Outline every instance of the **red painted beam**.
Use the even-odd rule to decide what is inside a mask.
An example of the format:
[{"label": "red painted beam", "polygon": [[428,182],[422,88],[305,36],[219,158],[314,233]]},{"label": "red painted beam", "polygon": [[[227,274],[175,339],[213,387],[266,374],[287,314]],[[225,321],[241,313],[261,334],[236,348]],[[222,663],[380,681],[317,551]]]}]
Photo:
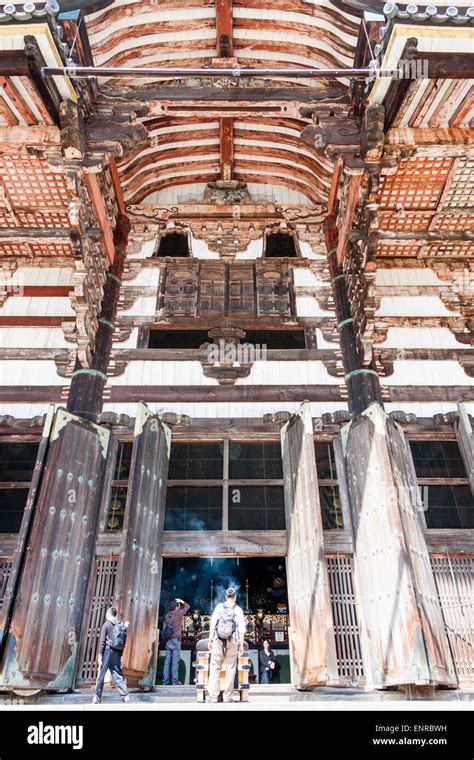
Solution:
[{"label": "red painted beam", "polygon": [[216,27],[217,45],[218,57],[223,58],[228,58],[233,56],[233,46],[232,0],[216,0]]},{"label": "red painted beam", "polygon": [[233,178],[234,165],[233,136],[233,118],[224,118],[220,120],[220,165],[221,179],[228,181]]}]

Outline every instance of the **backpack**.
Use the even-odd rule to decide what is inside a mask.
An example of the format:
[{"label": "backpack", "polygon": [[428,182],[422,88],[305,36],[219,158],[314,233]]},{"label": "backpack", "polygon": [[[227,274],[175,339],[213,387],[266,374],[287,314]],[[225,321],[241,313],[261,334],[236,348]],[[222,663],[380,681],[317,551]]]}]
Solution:
[{"label": "backpack", "polygon": [[175,618],[174,614],[173,613],[177,610],[172,610],[172,616],[171,621],[168,625],[167,624],[163,630],[161,638],[161,643],[165,645],[168,641],[172,635],[173,631],[173,625]]},{"label": "backpack", "polygon": [[162,634],[161,641],[165,645],[170,638],[172,634],[173,630],[172,625],[167,625],[164,629]]},{"label": "backpack", "polygon": [[109,636],[109,645],[113,650],[123,651],[125,647],[127,639],[127,626],[121,621],[112,624],[113,626],[112,630]]},{"label": "backpack", "polygon": [[223,604],[220,610],[216,628],[217,637],[224,641],[229,641],[232,637],[236,629],[236,625],[235,606],[227,606]]}]

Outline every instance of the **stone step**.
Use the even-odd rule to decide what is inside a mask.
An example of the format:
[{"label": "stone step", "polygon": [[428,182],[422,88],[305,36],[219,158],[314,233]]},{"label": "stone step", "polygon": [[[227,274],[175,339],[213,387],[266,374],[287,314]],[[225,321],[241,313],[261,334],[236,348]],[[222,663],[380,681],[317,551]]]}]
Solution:
[{"label": "stone step", "polygon": [[[316,703],[349,701],[359,703],[419,701],[428,699],[424,693],[413,693],[407,696],[403,691],[366,691],[362,689],[321,687],[302,692],[295,689],[289,685],[256,685],[251,686],[249,693],[249,704],[276,705],[293,703]],[[42,693],[25,697],[5,693],[0,695],[0,705],[44,705],[61,706],[73,708],[92,704],[93,689],[81,689],[71,693],[53,694]],[[184,685],[182,686],[157,686],[152,692],[130,691],[130,704],[148,706],[163,704],[169,706],[173,704],[179,706],[197,704],[195,686]],[[430,702],[469,702],[474,700],[474,689],[463,689],[461,690],[436,690],[429,698]],[[105,688],[102,703],[110,706],[121,704],[117,690],[113,688]],[[235,703],[239,701],[235,692]]]}]

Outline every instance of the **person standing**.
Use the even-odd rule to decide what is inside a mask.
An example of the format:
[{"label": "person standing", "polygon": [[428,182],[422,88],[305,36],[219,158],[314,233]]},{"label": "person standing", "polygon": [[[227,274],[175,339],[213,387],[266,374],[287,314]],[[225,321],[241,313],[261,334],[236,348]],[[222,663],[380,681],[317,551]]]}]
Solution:
[{"label": "person standing", "polygon": [[276,674],[279,667],[277,662],[275,653],[270,648],[269,641],[265,639],[263,642],[263,647],[259,653],[260,675],[260,684],[269,684],[277,681]]},{"label": "person standing", "polygon": [[190,605],[181,599],[176,599],[170,603],[170,609],[164,619],[163,628],[164,634],[168,628],[169,635],[166,639],[166,652],[163,675],[163,685],[170,685],[170,668],[171,670],[172,685],[180,685],[179,678],[179,667],[181,654],[182,621],[189,609]]},{"label": "person standing", "polygon": [[213,703],[218,701],[220,693],[220,678],[221,668],[225,658],[226,666],[225,687],[223,695],[223,701],[228,703],[233,701],[234,682],[238,656],[243,654],[246,626],[243,611],[236,603],[237,592],[235,588],[229,587],[225,594],[225,601],[217,605],[211,617],[208,647],[211,653],[208,687],[208,702]]},{"label": "person standing", "polygon": [[99,672],[97,678],[93,703],[98,705],[101,701],[106,672],[110,670],[112,677],[119,692],[123,702],[129,702],[129,694],[125,678],[123,674],[121,658],[127,641],[127,631],[129,623],[120,621],[118,617],[117,608],[112,606],[106,611],[106,620],[101,629],[98,658]]}]

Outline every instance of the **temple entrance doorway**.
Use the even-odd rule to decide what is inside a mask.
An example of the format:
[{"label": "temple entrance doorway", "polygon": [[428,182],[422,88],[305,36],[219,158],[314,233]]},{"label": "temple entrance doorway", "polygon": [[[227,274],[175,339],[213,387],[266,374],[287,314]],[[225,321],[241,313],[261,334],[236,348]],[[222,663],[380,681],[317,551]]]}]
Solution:
[{"label": "temple entrance doorway", "polygon": [[[265,638],[275,654],[278,665],[274,678],[274,683],[290,683],[290,669],[288,635],[288,594],[285,557],[190,558],[164,558],[161,588],[159,626],[162,631],[163,619],[173,599],[180,598],[189,604],[190,608],[183,621],[182,646],[179,680],[183,684],[193,684],[195,676],[194,664],[197,641],[207,637],[211,613],[217,603],[223,601],[225,589],[232,585],[238,589],[238,604],[243,608],[247,626],[246,640],[249,646],[251,662],[250,683],[260,683],[259,656]],[[157,666],[156,685],[162,684],[165,651],[160,648]]]}]

